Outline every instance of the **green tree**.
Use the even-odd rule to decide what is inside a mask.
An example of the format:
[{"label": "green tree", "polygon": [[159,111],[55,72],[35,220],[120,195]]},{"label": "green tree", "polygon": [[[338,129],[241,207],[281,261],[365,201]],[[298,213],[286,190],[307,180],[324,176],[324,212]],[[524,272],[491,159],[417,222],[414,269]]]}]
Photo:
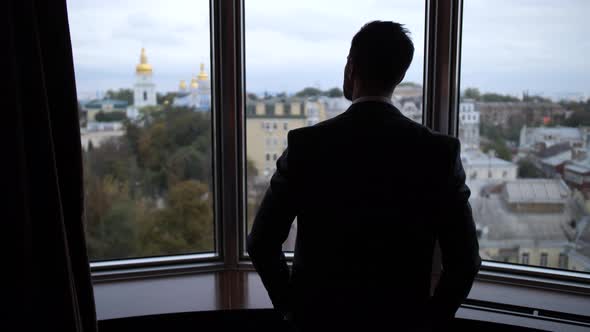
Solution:
[{"label": "green tree", "polygon": [[517,102],[521,100],[517,98],[509,95],[504,95],[496,93],[484,93],[483,95],[482,93],[480,100],[484,102]]},{"label": "green tree", "polygon": [[213,217],[210,193],[206,185],[194,180],[178,182],[170,190],[166,197],[165,207],[155,212],[152,218],[142,225],[141,240],[143,254],[161,255],[213,250]]},{"label": "green tree", "polygon": [[127,120],[126,113],[121,111],[116,111],[106,112],[100,111],[95,115],[95,119],[96,121],[105,122],[115,122]]},{"label": "green tree", "polygon": [[174,101],[174,100],[178,95],[178,93],[174,92],[168,92],[164,94],[158,93],[156,95],[156,100],[158,105],[172,105]]},{"label": "green tree", "polygon": [[302,90],[296,93],[295,96],[300,97],[309,97],[318,96],[322,95],[322,91],[320,89],[312,87],[307,87]]},{"label": "green tree", "polygon": [[105,94],[105,98],[126,101],[129,105],[133,105],[133,96],[134,94],[132,89],[121,89],[117,90],[108,90]]},{"label": "green tree", "polygon": [[535,166],[531,161],[527,160],[520,160],[518,163],[518,177],[521,178],[541,178],[545,177],[542,171]]},{"label": "green tree", "polygon": [[467,99],[469,99],[480,100],[481,96],[479,89],[475,88],[466,88],[463,93],[463,97]]},{"label": "green tree", "polygon": [[564,120],[564,125],[567,126],[571,127],[586,126],[590,126],[590,111],[574,111],[569,117]]},{"label": "green tree", "polygon": [[336,87],[333,88],[328,90],[327,90],[324,94],[329,97],[342,97],[343,95],[343,94],[342,90]]}]

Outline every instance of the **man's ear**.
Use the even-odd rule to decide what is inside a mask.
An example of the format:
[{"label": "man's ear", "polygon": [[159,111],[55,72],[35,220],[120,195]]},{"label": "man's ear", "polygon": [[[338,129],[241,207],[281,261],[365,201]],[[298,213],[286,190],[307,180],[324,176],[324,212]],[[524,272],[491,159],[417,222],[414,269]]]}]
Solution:
[{"label": "man's ear", "polygon": [[348,64],[348,69],[346,74],[348,79],[352,81],[356,73],[355,71],[355,67],[351,60]]}]

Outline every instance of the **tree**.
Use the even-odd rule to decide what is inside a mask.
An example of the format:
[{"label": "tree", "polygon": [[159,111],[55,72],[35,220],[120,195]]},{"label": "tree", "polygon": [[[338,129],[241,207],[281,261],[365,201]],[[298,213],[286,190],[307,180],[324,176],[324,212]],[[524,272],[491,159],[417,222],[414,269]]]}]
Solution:
[{"label": "tree", "polygon": [[463,93],[463,97],[467,99],[480,100],[481,96],[479,89],[475,88],[466,88]]},{"label": "tree", "polygon": [[403,82],[398,85],[400,87],[407,87],[420,88],[421,86],[420,84],[413,82]]},{"label": "tree", "polygon": [[95,116],[95,120],[101,122],[118,122],[127,119],[126,113],[121,111],[115,111],[107,112],[99,111]]},{"label": "tree", "polygon": [[302,90],[296,93],[295,96],[300,97],[309,97],[318,96],[322,95],[322,91],[320,89],[312,87],[307,87]]},{"label": "tree", "polygon": [[165,207],[155,212],[150,220],[142,225],[141,240],[143,254],[176,254],[184,252],[207,251],[213,250],[213,217],[210,193],[206,185],[194,180],[178,182],[170,190],[166,197]]},{"label": "tree", "polygon": [[98,259],[167,254],[203,250],[211,250],[213,241],[211,194],[209,190],[211,182],[211,143],[210,114],[171,105],[156,106],[159,111],[149,110],[141,125],[125,120],[125,135],[104,141],[100,145],[83,152],[84,164],[84,180],[86,192],[86,223],[89,251],[92,259]]},{"label": "tree", "polygon": [[517,98],[509,95],[504,95],[496,93],[484,93],[483,95],[482,93],[480,100],[484,102],[517,102],[521,100]]},{"label": "tree", "polygon": [[564,125],[567,126],[571,127],[586,126],[590,126],[590,112],[586,111],[574,111],[566,120],[565,118]]},{"label": "tree", "polygon": [[518,177],[521,178],[543,178],[544,176],[543,172],[534,165],[535,164],[528,160],[522,160],[518,162]]},{"label": "tree", "polygon": [[511,161],[512,159],[512,154],[510,150],[506,144],[504,140],[497,140],[499,141],[494,141],[490,143],[483,144],[482,149],[483,151],[487,153],[491,150],[493,150],[495,154],[495,156],[499,158],[504,160]]},{"label": "tree", "polygon": [[126,101],[129,105],[133,105],[134,100],[133,99],[134,94],[132,89],[120,89],[118,90],[108,90],[105,94],[105,98]]},{"label": "tree", "polygon": [[247,93],[247,98],[251,100],[255,101],[259,100],[259,98],[257,94],[253,93]]},{"label": "tree", "polygon": [[342,90],[336,87],[333,88],[328,90],[324,92],[324,94],[329,97],[342,97],[343,95],[343,94]]},{"label": "tree", "polygon": [[164,94],[158,93],[156,95],[156,100],[158,105],[172,105],[174,101],[174,100],[178,95],[178,93],[174,92],[168,92]]}]

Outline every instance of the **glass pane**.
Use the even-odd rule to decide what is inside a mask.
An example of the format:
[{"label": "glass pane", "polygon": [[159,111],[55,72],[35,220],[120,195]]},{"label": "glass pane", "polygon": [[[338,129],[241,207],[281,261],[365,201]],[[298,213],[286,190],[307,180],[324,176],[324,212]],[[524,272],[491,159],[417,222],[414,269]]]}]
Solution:
[{"label": "glass pane", "polygon": [[214,244],[211,143],[210,68],[209,1],[112,1],[90,1],[70,0],[68,6],[78,95],[81,133],[84,162],[85,207],[87,246],[92,261],[214,251]]},{"label": "glass pane", "polygon": [[590,2],[570,0],[558,1],[474,1],[464,2],[461,78],[462,96],[459,113],[459,136],[462,143],[462,158],[467,177],[467,182],[472,191],[471,202],[479,235],[482,257],[489,260],[512,263],[590,272],[590,156],[588,152],[590,116],[590,63],[587,59],[590,49],[587,39],[590,23],[586,15],[590,10]]},{"label": "glass pane", "polygon": [[[274,1],[252,0],[245,3],[247,101],[246,110],[246,134],[248,166],[247,191],[247,222],[249,230],[269,180],[275,169],[276,160],[287,146],[287,134],[289,130],[318,123],[346,111],[351,103],[342,96],[343,73],[352,37],[364,24],[374,20],[394,21],[404,24],[409,30],[415,46],[414,60],[403,81],[394,92],[393,101],[403,114],[418,122],[422,122],[422,93],[424,30],[425,10],[424,1],[403,0],[365,2],[360,7],[358,1]],[[293,251],[296,226],[296,221],[284,246],[285,251]]]}]

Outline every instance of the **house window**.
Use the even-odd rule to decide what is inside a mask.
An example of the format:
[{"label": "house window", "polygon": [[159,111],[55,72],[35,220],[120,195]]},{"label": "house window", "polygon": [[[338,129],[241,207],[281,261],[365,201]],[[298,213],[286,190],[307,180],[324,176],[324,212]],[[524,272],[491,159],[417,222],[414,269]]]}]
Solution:
[{"label": "house window", "polygon": [[147,93],[145,90],[143,93],[143,100],[146,101],[147,101],[148,97],[147,98]]},{"label": "house window", "polygon": [[540,265],[546,267],[548,264],[548,254],[546,253],[541,253],[540,258]]},{"label": "house window", "polygon": [[522,253],[521,262],[521,264],[525,265],[529,265],[529,253]]},{"label": "house window", "polygon": [[559,268],[566,269],[568,268],[568,255],[564,253],[560,253],[559,256],[559,263],[558,261]]}]

